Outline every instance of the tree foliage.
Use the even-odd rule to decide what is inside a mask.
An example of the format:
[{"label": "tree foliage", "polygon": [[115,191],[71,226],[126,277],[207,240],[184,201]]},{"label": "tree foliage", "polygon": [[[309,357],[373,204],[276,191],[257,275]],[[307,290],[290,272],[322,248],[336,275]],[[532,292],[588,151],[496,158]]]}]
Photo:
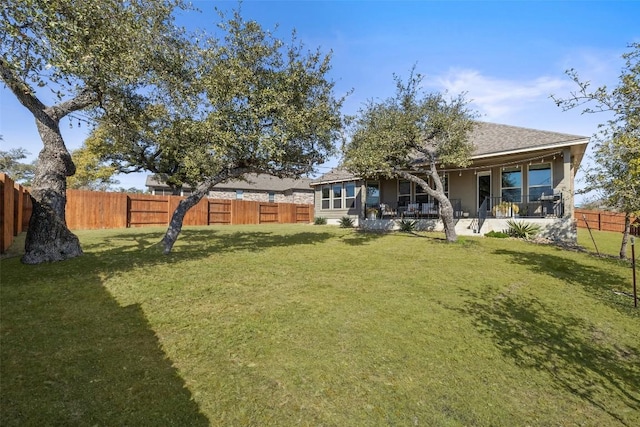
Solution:
[{"label": "tree foliage", "polygon": [[0,172],[3,172],[10,176],[14,181],[26,186],[30,186],[33,178],[35,167],[35,163],[23,163],[19,160],[25,159],[30,153],[23,148],[15,148],[8,151],[0,151]]},{"label": "tree foliage", "polygon": [[423,78],[412,70],[406,83],[396,76],[396,95],[379,102],[369,101],[359,113],[352,126],[351,139],[345,146],[343,164],[345,168],[361,177],[399,177],[413,182],[438,201],[448,241],[455,241],[457,237],[453,221],[453,208],[445,193],[438,166],[451,165],[460,167],[468,165],[474,147],[468,138],[475,125],[475,113],[469,109],[463,95],[450,99],[439,93],[425,93],[419,88]]},{"label": "tree foliage", "polygon": [[594,135],[593,156],[593,166],[585,170],[585,193],[595,192],[605,205],[625,213],[625,226],[620,253],[620,258],[625,258],[632,213],[640,214],[640,43],[632,43],[630,51],[624,54],[625,66],[620,74],[618,85],[612,88],[601,86],[592,90],[588,81],[582,81],[576,71],[572,69],[566,72],[579,88],[564,99],[553,97],[557,104],[565,110],[581,107],[585,113],[609,112],[613,117],[601,125],[598,134]]},{"label": "tree foliage", "polygon": [[236,10],[228,20],[223,13],[218,37],[205,39],[198,47],[198,52],[192,63],[198,78],[183,92],[179,105],[149,103],[141,98],[131,105],[127,114],[107,116],[100,123],[96,134],[101,142],[100,150],[103,159],[110,161],[122,171],[148,170],[176,189],[187,183],[196,190],[177,207],[163,241],[166,254],[170,251],[181,229],[184,215],[193,206],[216,184],[241,177],[250,172],[265,173],[280,177],[299,177],[312,171],[316,164],[324,162],[334,151],[334,141],[338,138],[342,123],[340,111],[343,100],[333,96],[334,83],[327,78],[330,67],[330,56],[318,51],[307,51],[294,37],[288,44],[264,30],[256,21],[244,21]]},{"label": "tree foliage", "polygon": [[[62,260],[82,254],[78,238],[67,229],[65,220],[66,178],[75,173],[75,166],[62,138],[59,127],[60,119],[83,109],[98,118],[107,114],[124,114],[133,98],[142,97],[167,98],[189,81],[189,68],[184,66],[190,50],[182,33],[173,23],[172,13],[176,7],[183,7],[182,0],[95,0],[90,2],[77,0],[6,0],[0,12],[0,75],[5,84],[34,117],[44,146],[39,155],[32,187],[33,211],[27,235],[23,263],[34,263]],[[46,104],[47,99],[54,99],[51,105]]]},{"label": "tree foliage", "polygon": [[83,146],[71,152],[72,160],[76,166],[76,173],[72,176],[68,177],[67,182],[68,188],[98,191],[105,191],[120,183],[114,178],[114,174],[118,171],[115,167],[103,163],[100,159],[90,148],[91,138]]}]

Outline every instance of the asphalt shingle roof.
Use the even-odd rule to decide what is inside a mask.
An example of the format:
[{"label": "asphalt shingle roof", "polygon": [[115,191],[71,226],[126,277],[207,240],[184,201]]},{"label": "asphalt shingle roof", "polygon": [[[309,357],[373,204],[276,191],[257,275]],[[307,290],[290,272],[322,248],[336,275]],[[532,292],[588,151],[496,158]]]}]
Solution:
[{"label": "asphalt shingle roof", "polygon": [[[268,191],[283,192],[289,190],[305,190],[312,191],[310,186],[311,180],[307,178],[294,179],[290,178],[280,178],[264,174],[248,174],[244,176],[248,181],[236,180],[231,180],[227,182],[218,184],[213,187],[215,189],[234,189],[264,191]],[[155,176],[151,175],[146,177],[146,187],[165,187],[165,184],[157,180]],[[189,188],[189,186],[184,187]]]},{"label": "asphalt shingle roof", "polygon": [[[494,155],[502,155],[524,151],[564,146],[580,143],[585,143],[590,137],[563,133],[485,122],[479,122],[470,137],[475,147],[472,158],[490,157]],[[314,185],[322,183],[337,182],[357,179],[357,176],[339,168],[335,168],[310,183]]]}]

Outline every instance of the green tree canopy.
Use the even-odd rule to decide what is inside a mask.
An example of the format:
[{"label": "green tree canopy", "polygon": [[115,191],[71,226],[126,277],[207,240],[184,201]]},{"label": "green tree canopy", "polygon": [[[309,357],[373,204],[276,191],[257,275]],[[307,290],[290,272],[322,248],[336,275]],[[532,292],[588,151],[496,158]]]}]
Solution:
[{"label": "green tree canopy", "polygon": [[35,167],[35,163],[29,163],[29,164],[20,162],[20,160],[25,159],[30,153],[23,148],[15,148],[8,151],[0,151],[0,172],[3,172],[10,176],[14,181],[26,186],[30,186],[33,178]]},{"label": "green tree canopy", "polygon": [[380,102],[369,101],[359,113],[352,125],[350,141],[345,145],[343,164],[345,168],[361,177],[399,177],[413,182],[438,201],[448,242],[457,238],[453,221],[453,208],[444,191],[444,187],[438,169],[438,165],[468,166],[474,148],[468,137],[475,125],[475,113],[469,109],[463,95],[450,99],[439,93],[424,93],[420,88],[423,77],[412,70],[406,83],[396,76],[396,95]]},{"label": "green tree canopy", "polygon": [[164,241],[165,253],[170,251],[180,231],[185,213],[208,193],[209,189],[218,183],[241,177],[249,172],[264,173],[280,177],[299,177],[310,172],[334,153],[334,142],[339,137],[342,126],[341,108],[343,100],[333,95],[334,83],[327,78],[330,68],[330,55],[322,54],[319,50],[309,51],[293,37],[289,44],[282,41],[253,21],[244,21],[238,11],[227,19],[222,13],[218,37],[203,39],[194,61],[197,78],[184,93],[178,108],[169,103],[157,104],[140,97],[130,104],[126,114],[117,113],[103,117],[95,134],[101,142],[96,149],[102,157],[123,171],[147,170],[157,175],[175,189],[187,183],[196,190],[175,210]]}]

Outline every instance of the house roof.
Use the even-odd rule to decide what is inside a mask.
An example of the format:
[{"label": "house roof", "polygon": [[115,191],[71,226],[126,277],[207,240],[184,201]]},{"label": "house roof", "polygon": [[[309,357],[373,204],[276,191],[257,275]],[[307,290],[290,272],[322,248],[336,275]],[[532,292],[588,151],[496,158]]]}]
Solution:
[{"label": "house roof", "polygon": [[475,146],[474,154],[471,157],[475,159],[495,155],[509,154],[524,151],[531,151],[540,149],[565,147],[577,144],[587,144],[589,137],[577,135],[519,127],[507,125],[484,122],[479,121],[470,138]]},{"label": "house roof", "polygon": [[[248,181],[238,180],[233,180],[215,185],[212,189],[246,190],[284,192],[289,190],[306,191],[313,191],[310,186],[311,180],[307,178],[301,178],[297,179],[289,178],[280,178],[264,174],[246,174],[244,178]],[[161,188],[168,188],[168,185],[158,180],[154,175],[147,176],[145,185],[148,187]],[[187,184],[184,188],[190,188]]]},{"label": "house roof", "polygon": [[[470,141],[474,144],[475,148],[471,158],[475,160],[539,150],[554,149],[582,145],[586,147],[590,137],[585,136],[533,129],[508,125],[483,122],[478,122],[470,137]],[[316,185],[324,183],[338,182],[357,179],[357,176],[339,168],[335,168],[315,180],[310,185]],[[577,152],[577,164],[581,162],[584,149]]]}]

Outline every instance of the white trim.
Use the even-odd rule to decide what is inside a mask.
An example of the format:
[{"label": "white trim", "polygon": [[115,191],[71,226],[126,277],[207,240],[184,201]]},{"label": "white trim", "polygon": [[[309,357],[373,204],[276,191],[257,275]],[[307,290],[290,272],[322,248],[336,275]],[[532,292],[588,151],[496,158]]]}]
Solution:
[{"label": "white trim", "polygon": [[[470,157],[471,160],[481,159],[515,154],[531,152],[536,151],[551,150],[556,149],[576,146],[577,145],[588,144],[590,140],[589,138],[580,138],[582,139],[572,140],[561,143],[557,143],[550,145],[544,145],[524,148],[522,149],[495,152],[491,153],[473,156]],[[584,141],[580,143],[575,141]]]}]

